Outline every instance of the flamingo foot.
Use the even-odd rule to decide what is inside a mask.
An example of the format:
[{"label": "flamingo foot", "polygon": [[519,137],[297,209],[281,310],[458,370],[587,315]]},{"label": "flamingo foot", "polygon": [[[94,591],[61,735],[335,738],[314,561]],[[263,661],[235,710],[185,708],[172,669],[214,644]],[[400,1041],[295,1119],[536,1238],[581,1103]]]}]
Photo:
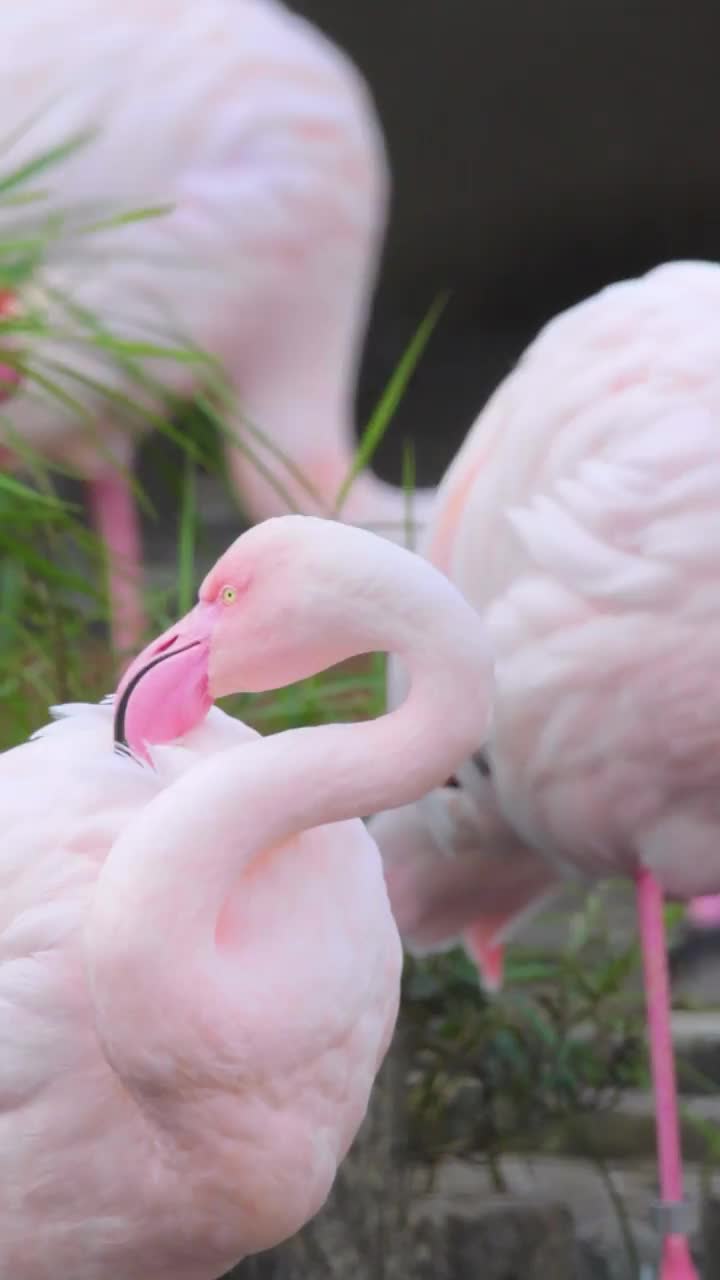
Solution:
[{"label": "flamingo foot", "polygon": [[663,1244],[659,1273],[659,1280],[699,1280],[699,1275],[692,1260],[687,1239],[684,1235],[674,1234],[665,1237]]},{"label": "flamingo foot", "polygon": [[110,469],[90,481],[90,497],[94,526],[106,549],[112,644],[116,654],[125,655],[136,650],[141,644],[145,627],[145,618],[141,592],[142,569],[141,535],[137,509],[128,482],[119,470]]}]

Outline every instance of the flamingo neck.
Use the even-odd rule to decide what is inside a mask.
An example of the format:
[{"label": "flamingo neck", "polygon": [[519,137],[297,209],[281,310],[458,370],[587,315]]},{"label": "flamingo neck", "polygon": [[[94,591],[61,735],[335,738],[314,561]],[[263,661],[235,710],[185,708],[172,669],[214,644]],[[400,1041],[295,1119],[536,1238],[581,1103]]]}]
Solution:
[{"label": "flamingo neck", "polygon": [[[227,958],[218,945],[218,922],[231,896],[242,891],[243,878],[263,851],[272,850],[304,830],[411,803],[451,774],[485,737],[490,694],[490,664],[482,621],[453,588],[419,560],[414,572],[434,574],[433,611],[425,598],[417,610],[407,596],[401,604],[377,597],[374,612],[351,596],[345,603],[345,624],[356,637],[350,651],[363,654],[381,647],[380,632],[388,636],[411,675],[410,693],[400,708],[374,721],[291,730],[217,753],[201,761],[158,795],[113,846],[101,872],[86,937],[89,973],[100,1037],[109,1059],[129,1084],[156,1090],[160,1074],[179,1058],[187,1063],[190,1042],[196,1059],[207,1042],[207,1010],[237,1032],[239,1012]],[[298,858],[308,858],[307,875],[315,874],[311,841],[295,846]],[[272,875],[273,855],[254,868],[254,875]],[[355,601],[358,619],[374,616],[364,628],[347,617]]]}]

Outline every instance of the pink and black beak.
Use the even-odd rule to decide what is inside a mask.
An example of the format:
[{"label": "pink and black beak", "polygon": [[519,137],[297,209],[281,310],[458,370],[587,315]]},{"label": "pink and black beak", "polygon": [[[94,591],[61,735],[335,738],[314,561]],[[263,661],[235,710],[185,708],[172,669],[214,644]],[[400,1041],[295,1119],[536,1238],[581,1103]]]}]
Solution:
[{"label": "pink and black beak", "polygon": [[201,723],[212,705],[209,683],[209,665],[212,630],[218,611],[217,604],[200,601],[192,611],[142,651],[125,672],[114,697],[114,740],[116,749],[149,760],[147,747],[177,740]]}]

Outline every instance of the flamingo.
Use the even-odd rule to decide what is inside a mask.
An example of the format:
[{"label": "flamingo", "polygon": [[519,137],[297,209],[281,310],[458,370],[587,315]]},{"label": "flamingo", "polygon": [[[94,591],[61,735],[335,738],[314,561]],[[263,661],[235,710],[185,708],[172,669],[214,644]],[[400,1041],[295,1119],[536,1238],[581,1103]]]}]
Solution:
[{"label": "flamingo", "polygon": [[[366,84],[346,56],[309,23],[273,0],[63,0],[28,0],[5,11],[0,28],[4,71],[0,92],[6,136],[4,163],[13,171],[91,127],[97,138],[65,158],[41,211],[63,210],[68,231],[50,244],[40,280],[48,318],[67,331],[67,317],[54,299],[57,290],[101,318],[124,338],[167,342],[176,335],[222,361],[240,405],[225,454],[231,479],[247,516],[256,521],[292,509],[329,515],[354,458],[353,398],[386,219],[389,178],[382,134]],[[100,397],[55,370],[55,381],[88,406],[89,423],[31,379],[24,382],[8,411],[14,429],[35,451],[70,465],[87,480],[95,525],[107,549],[115,647],[120,653],[138,646],[144,623],[139,591],[142,541],[128,476],[135,442]],[[412,498],[365,470],[355,478],[340,517],[372,526],[401,541],[427,508],[428,494]],[[110,367],[100,350],[36,336],[35,360],[59,359],[116,391],[141,397],[121,367]],[[102,214],[170,203],[173,212],[76,239],[73,228]],[[189,396],[197,386],[198,365],[159,359],[149,363],[167,391]],[[264,451],[243,423],[262,430],[273,449]],[[17,208],[4,212],[17,235]],[[0,465],[14,463],[9,444]],[[295,473],[301,472],[316,494],[309,493]],[[294,469],[277,462],[278,449]]]},{"label": "flamingo", "polygon": [[[678,1215],[682,1186],[662,898],[694,899],[720,890],[720,760],[715,665],[720,629],[717,423],[720,417],[720,267],[702,262],[676,262],[607,288],[550,322],[492,397],[443,480],[423,549],[486,617],[497,665],[491,732],[484,749],[458,771],[459,795],[446,786],[411,810],[378,818],[372,828],[387,860],[390,897],[410,941],[426,949],[461,937],[494,986],[501,978],[503,937],[556,890],[562,873],[635,878],[657,1113],[661,1192],[665,1217],[662,1280],[684,1280],[695,1275]],[[396,666],[390,677],[391,695],[403,679]]]},{"label": "flamingo", "polygon": [[476,766],[466,760],[458,772],[466,781],[436,788],[418,802],[377,814],[368,825],[381,850],[389,897],[404,944],[411,953],[420,956],[450,949],[460,942],[478,970],[484,989],[491,994],[501,990],[504,973],[504,941],[533,915],[548,905],[567,883],[555,867],[517,834],[500,810],[492,782],[480,774],[473,788],[467,787],[467,773]]},{"label": "flamingo", "polygon": [[[402,955],[378,851],[358,815],[416,800],[456,768],[486,729],[493,671],[481,619],[453,586],[423,559],[370,532],[309,516],[288,515],[257,525],[239,538],[210,571],[189,614],[143,651],[129,667],[112,700],[56,708],[56,721],[0,758],[1,849],[0,982],[3,1052],[0,1058],[0,1261],[4,1274],[47,1280],[61,1272],[74,1280],[211,1280],[246,1255],[272,1246],[297,1231],[320,1207],[364,1116],[371,1087],[390,1040],[397,1012]],[[278,688],[353,655],[387,648],[397,651],[411,673],[411,691],[403,707],[375,721],[289,730],[264,739],[210,704],[230,691]]]}]

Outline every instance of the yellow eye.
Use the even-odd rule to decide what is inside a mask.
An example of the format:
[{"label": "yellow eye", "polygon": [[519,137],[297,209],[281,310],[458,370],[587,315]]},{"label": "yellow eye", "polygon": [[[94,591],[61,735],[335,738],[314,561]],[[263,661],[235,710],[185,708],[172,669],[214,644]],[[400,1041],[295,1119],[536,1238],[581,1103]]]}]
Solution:
[{"label": "yellow eye", "polygon": [[234,603],[237,597],[237,589],[228,585],[223,587],[220,594],[223,604],[230,605]]}]

